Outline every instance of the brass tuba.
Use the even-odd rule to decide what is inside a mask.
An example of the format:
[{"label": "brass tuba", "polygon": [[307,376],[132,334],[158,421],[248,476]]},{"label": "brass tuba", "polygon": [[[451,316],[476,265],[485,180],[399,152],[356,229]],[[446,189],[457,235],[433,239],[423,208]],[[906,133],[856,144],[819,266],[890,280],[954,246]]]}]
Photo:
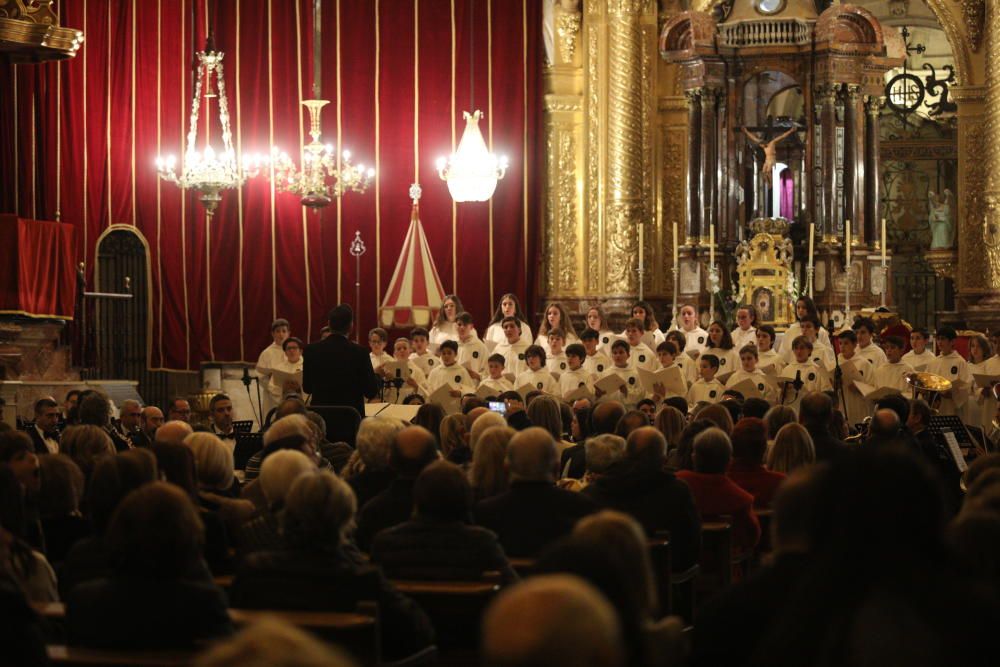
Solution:
[{"label": "brass tuba", "polygon": [[932,409],[936,409],[940,401],[940,395],[945,392],[949,391],[952,387],[952,382],[945,378],[931,373],[923,372],[914,372],[906,375],[906,380],[913,391],[913,398],[923,398]]}]

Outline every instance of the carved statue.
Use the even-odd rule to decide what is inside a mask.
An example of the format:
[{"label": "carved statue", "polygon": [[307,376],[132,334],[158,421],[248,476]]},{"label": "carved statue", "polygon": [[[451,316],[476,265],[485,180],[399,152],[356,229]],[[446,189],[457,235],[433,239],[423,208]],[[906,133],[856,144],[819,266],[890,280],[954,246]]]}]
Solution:
[{"label": "carved statue", "polygon": [[765,157],[762,169],[765,178],[769,179],[774,167],[777,163],[776,150],[776,145],[795,132],[797,128],[793,127],[777,137],[768,142],[757,135],[751,132],[746,127],[742,127],[744,134],[748,137],[751,142],[763,150]]},{"label": "carved statue", "polygon": [[932,234],[930,249],[951,249],[954,245],[953,194],[949,189],[945,189],[939,197],[933,190],[928,192],[928,201],[929,215],[928,219]]}]

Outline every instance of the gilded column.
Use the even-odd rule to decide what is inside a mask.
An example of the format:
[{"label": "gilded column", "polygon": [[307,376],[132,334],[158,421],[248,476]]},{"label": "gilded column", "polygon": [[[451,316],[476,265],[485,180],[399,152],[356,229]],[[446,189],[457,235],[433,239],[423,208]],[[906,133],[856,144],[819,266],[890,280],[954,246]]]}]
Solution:
[{"label": "gilded column", "polygon": [[843,217],[852,221],[852,236],[860,237],[863,230],[866,240],[872,239],[868,234],[868,221],[864,208],[864,191],[861,185],[865,172],[863,160],[865,155],[863,151],[864,129],[864,116],[862,109],[861,85],[849,84],[846,90],[844,123],[845,127],[844,146],[844,204]]},{"label": "gilded column", "polygon": [[701,188],[701,98],[703,89],[699,87],[684,91],[688,117],[688,136],[687,155],[688,159],[687,182],[688,192],[687,225],[686,235],[688,239],[697,239],[702,235],[701,214],[701,200],[699,195]]},{"label": "gilded column", "polygon": [[883,98],[876,96],[866,96],[864,104],[865,111],[864,162],[864,241],[873,247],[880,239],[878,228],[878,221],[880,217],[880,120],[879,116]]},{"label": "gilded column", "polygon": [[700,158],[701,184],[700,192],[701,226],[700,234],[703,239],[707,239],[710,228],[715,227],[716,219],[716,196],[718,161],[717,141],[718,133],[718,118],[717,113],[718,91],[707,87],[701,94],[701,154]]},{"label": "gilded column", "polygon": [[607,115],[607,182],[605,206],[605,293],[630,294],[637,292],[637,226],[647,218],[643,184],[643,153],[645,144],[643,116],[643,40],[640,22],[644,3],[640,0],[610,0],[608,4]]},{"label": "gilded column", "polygon": [[982,232],[988,263],[988,287],[992,290],[1000,290],[1000,7],[996,1],[986,3],[986,24],[985,28],[986,46],[986,80],[985,119],[983,133],[985,185],[981,200]]}]

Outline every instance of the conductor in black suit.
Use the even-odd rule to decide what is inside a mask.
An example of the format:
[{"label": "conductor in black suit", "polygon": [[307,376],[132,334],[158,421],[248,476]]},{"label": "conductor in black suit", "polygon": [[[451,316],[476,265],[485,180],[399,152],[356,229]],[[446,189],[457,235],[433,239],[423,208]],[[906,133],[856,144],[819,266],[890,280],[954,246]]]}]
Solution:
[{"label": "conductor in black suit", "polygon": [[304,351],[303,390],[312,395],[312,404],[319,406],[346,406],[354,408],[363,418],[365,398],[373,398],[378,393],[380,382],[373,369],[367,350],[348,339],[353,323],[353,311],[348,304],[339,304],[330,312],[329,319],[331,335],[320,341],[307,346]]}]

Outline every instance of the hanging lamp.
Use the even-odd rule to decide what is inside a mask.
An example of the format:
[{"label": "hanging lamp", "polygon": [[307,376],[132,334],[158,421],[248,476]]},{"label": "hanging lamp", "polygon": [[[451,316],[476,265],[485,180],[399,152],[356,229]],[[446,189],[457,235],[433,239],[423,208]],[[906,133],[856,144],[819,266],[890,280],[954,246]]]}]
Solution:
[{"label": "hanging lamp", "polygon": [[[478,109],[472,112],[462,111],[466,123],[462,137],[456,150],[447,158],[441,157],[435,162],[440,178],[446,182],[453,200],[457,202],[486,201],[494,194],[498,180],[504,177],[508,164],[506,156],[498,157],[489,151],[479,128],[479,121],[483,115]],[[474,0],[470,5],[470,108],[475,109],[474,98]]]}]

